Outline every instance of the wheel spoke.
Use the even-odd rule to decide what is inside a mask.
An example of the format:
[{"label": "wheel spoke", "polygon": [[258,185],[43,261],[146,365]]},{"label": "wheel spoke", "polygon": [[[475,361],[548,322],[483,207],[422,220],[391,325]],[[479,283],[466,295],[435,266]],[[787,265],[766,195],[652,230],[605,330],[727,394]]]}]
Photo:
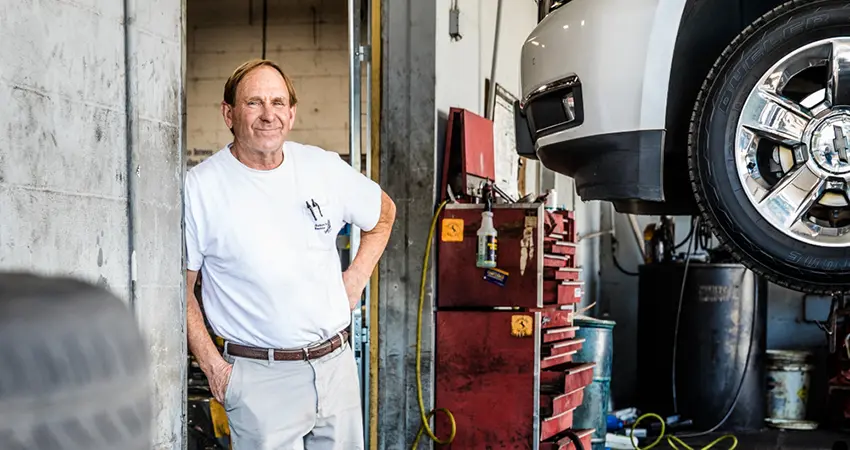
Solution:
[{"label": "wheel spoke", "polygon": [[812,119],[811,113],[805,108],[789,100],[761,89],[757,89],[753,96],[747,102],[741,115],[742,125],[768,138],[793,146],[801,143],[806,126]]},{"label": "wheel spoke", "polygon": [[844,40],[832,42],[832,52],[830,56],[829,66],[830,70],[827,86],[827,98],[833,106],[843,105],[850,106],[850,41]]},{"label": "wheel spoke", "polygon": [[794,226],[818,199],[824,191],[825,181],[816,174],[807,165],[803,165],[788,174],[759,202],[759,206],[765,216],[774,220],[776,224],[781,224],[788,229]]},{"label": "wheel spoke", "polygon": [[781,92],[792,78],[808,68],[821,65],[828,61],[831,53],[831,42],[817,44],[808,46],[780,61],[770,74],[765,76],[762,88],[769,92],[776,93]]}]

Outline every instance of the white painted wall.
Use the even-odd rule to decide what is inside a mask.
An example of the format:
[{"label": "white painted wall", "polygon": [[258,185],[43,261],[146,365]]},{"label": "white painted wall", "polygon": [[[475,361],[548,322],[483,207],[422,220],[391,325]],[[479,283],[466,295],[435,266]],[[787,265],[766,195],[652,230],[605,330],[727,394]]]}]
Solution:
[{"label": "white painted wall", "polygon": [[[496,0],[437,0],[436,34],[437,38],[436,57],[436,102],[438,110],[448,110],[449,106],[462,107],[483,116],[485,100],[485,79],[490,77],[495,39],[496,15]],[[522,44],[537,24],[536,4],[531,0],[503,0],[496,72],[496,82],[515,96],[520,95],[519,64]],[[460,11],[460,40],[452,41],[449,35],[449,24],[450,10],[454,4]]]},{"label": "white painted wall", "polygon": [[[495,37],[497,9],[497,0],[436,0],[436,46],[435,51],[436,71],[435,99],[438,118],[445,118],[450,107],[460,107],[480,115],[485,116],[485,82],[490,77],[494,47],[498,46],[495,81],[515,97],[520,96],[519,65],[521,48],[524,41],[536,25],[536,4],[530,0],[503,0],[498,43]],[[525,161],[526,179],[526,193],[538,191],[538,165],[535,160]],[[459,11],[459,31],[462,38],[453,41],[449,34],[450,11],[455,6]],[[437,150],[441,152],[444,147],[444,125],[438,119]]]}]

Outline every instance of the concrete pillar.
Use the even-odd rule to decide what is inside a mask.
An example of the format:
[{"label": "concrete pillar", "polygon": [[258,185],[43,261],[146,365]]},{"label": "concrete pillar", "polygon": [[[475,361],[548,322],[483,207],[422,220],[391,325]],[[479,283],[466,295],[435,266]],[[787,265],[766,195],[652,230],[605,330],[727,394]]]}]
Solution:
[{"label": "concrete pillar", "polygon": [[185,441],[187,353],[183,260],[183,185],[185,145],[185,2],[180,0],[125,0],[127,19],[127,111],[129,115],[129,202],[131,214],[130,228],[135,280],[131,296],[140,326],[146,335],[151,352],[154,408],[153,450],[182,449]]},{"label": "concrete pillar", "polygon": [[151,351],[155,419],[152,449],[181,449],[184,445],[186,350],[182,262],[182,203],[184,100],[184,6],[182,0],[94,0],[83,2],[48,0],[39,2],[0,0],[0,155],[0,270],[23,270],[46,274],[68,274],[105,286],[132,305]]},{"label": "concrete pillar", "polygon": [[[408,447],[414,438],[420,423],[416,389],[415,367],[416,325],[422,261],[435,201],[435,28],[436,10],[432,2],[417,0],[383,0],[382,9],[382,101],[380,181],[383,187],[397,204],[397,220],[392,236],[380,265],[379,366],[378,449],[394,449]],[[433,374],[431,370],[433,339],[432,291],[433,281],[428,281],[423,319],[422,350],[423,395],[428,411],[431,407]],[[419,448],[431,448],[430,441],[425,437]]]}]

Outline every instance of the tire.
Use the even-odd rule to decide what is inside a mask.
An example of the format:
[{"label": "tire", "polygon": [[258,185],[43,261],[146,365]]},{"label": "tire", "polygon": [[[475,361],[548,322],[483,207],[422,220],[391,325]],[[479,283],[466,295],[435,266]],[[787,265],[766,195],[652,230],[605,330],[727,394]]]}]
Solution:
[{"label": "tire", "polygon": [[0,450],[149,450],[152,415],[147,349],[133,317],[123,302],[103,289],[82,282],[64,278],[49,278],[25,274],[0,274]]},{"label": "tire", "polygon": [[[741,163],[736,163],[736,151],[739,123],[751,116],[744,112],[757,84],[781,60],[806,45],[832,38],[850,37],[850,4],[845,0],[824,0],[808,1],[794,0],[777,7],[757,20],[737,36],[717,60],[703,84],[695,104],[689,127],[688,149],[690,178],[703,219],[709,223],[713,232],[738,261],[775,283],[795,290],[812,293],[826,294],[850,290],[850,246],[835,241],[828,245],[813,243],[817,236],[804,239],[796,238],[773,224],[756,206],[760,200],[752,199],[739,171]],[[806,148],[817,147],[820,142],[812,140]],[[813,156],[804,156],[816,164]],[[767,214],[780,214],[772,210]]]}]

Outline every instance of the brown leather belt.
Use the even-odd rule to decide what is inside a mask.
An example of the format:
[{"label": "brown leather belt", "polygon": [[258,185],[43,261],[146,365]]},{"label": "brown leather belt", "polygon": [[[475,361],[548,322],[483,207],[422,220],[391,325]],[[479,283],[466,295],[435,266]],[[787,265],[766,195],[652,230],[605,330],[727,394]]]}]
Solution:
[{"label": "brown leather belt", "polygon": [[343,346],[349,340],[349,331],[346,329],[323,342],[314,346],[297,349],[286,350],[276,349],[267,349],[245,346],[227,342],[227,353],[233,356],[263,360],[269,360],[270,352],[273,352],[273,358],[277,361],[291,361],[310,360],[322,357]]}]

